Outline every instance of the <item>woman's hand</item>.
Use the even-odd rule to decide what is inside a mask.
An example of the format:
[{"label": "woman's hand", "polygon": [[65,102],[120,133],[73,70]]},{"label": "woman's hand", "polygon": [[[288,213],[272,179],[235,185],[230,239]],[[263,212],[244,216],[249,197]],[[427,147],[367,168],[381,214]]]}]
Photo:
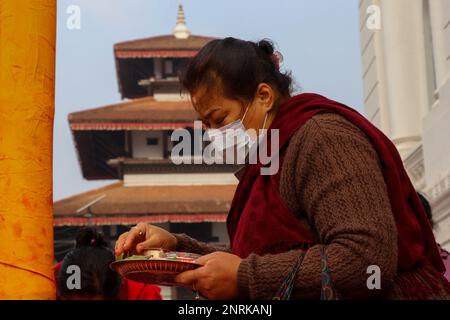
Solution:
[{"label": "woman's hand", "polygon": [[116,256],[121,254],[124,252],[129,252],[132,254],[141,254],[147,250],[153,248],[161,248],[174,251],[177,245],[177,240],[175,236],[169,232],[159,227],[154,226],[150,224],[140,223],[127,232],[123,233],[116,242],[115,251]]},{"label": "woman's hand", "polygon": [[182,284],[189,286],[194,290],[196,290],[203,296],[209,299],[235,299],[239,297],[239,294],[237,286],[237,277],[239,266],[242,260],[241,258],[235,255],[223,252],[215,252],[210,254],[203,256],[196,260],[196,263],[204,265],[203,266],[191,271],[186,271],[180,274],[176,277],[176,281]]}]

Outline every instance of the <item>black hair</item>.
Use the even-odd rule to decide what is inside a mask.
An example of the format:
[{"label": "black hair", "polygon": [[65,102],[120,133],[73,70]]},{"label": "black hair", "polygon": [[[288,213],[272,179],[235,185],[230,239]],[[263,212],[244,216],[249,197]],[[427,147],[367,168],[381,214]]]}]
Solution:
[{"label": "black hair", "polygon": [[420,192],[417,192],[417,194],[421,202],[428,219],[430,222],[432,226],[434,226],[434,222],[432,218],[432,213],[431,206],[429,202],[425,196]]},{"label": "black hair", "polygon": [[[114,254],[108,245],[102,234],[98,232],[93,228],[82,228],[76,238],[76,245],[64,258],[57,278],[58,296],[62,298],[68,298],[72,296],[82,297],[97,296],[101,296],[105,299],[117,299],[120,293],[121,277],[115,272],[109,268],[110,263],[115,260]],[[69,288],[67,279],[73,274],[67,269],[73,265],[78,266],[80,271],[80,288]]]},{"label": "black hair", "polygon": [[255,94],[259,84],[264,82],[272,86],[278,93],[280,97],[290,97],[292,89],[292,79],[289,72],[284,73],[279,70],[279,64],[280,54],[274,51],[274,45],[270,40],[266,39],[256,42],[242,40],[230,37],[222,39],[215,39],[206,44],[190,62],[181,77],[182,87],[191,94],[200,86],[204,86],[208,89],[220,90],[219,92],[228,98],[247,102],[253,100]]}]

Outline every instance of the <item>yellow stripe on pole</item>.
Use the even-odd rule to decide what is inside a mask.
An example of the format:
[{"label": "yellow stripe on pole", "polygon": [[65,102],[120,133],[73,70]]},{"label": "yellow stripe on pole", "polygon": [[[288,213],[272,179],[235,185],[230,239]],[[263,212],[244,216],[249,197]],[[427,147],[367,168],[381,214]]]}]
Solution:
[{"label": "yellow stripe on pole", "polygon": [[52,265],[53,261],[52,174],[52,134],[54,110],[54,91],[56,24],[56,0],[0,0],[0,299],[54,299],[55,292]]}]

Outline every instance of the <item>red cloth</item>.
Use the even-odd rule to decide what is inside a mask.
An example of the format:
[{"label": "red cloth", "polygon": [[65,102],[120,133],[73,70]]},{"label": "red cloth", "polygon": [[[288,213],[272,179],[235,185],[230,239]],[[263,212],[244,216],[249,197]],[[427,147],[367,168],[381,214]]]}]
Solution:
[{"label": "red cloth", "polygon": [[[120,300],[162,300],[161,291],[160,287],[155,285],[150,284],[146,284],[137,282],[123,278],[121,286],[120,295]],[[57,283],[57,276],[62,264],[62,261],[57,263],[54,267],[55,280]]]},{"label": "red cloth", "polygon": [[[366,119],[356,111],[340,103],[328,99],[322,96],[308,93],[294,96],[281,106],[268,132],[268,141],[270,141],[270,129],[279,129],[280,151],[288,144],[289,140],[300,127],[315,114],[322,112],[334,112],[339,114],[362,130],[369,138],[380,159],[391,205],[398,232],[398,271],[407,271],[427,262],[432,265],[432,269],[441,273],[445,271],[431,227],[417,194],[406,173],[400,156],[394,144],[379,130]],[[260,174],[260,169],[262,165],[260,163],[247,165],[234,196],[227,221],[227,225],[231,243],[232,252],[243,258],[254,252],[261,254],[286,251],[290,248],[313,245],[313,238],[300,224],[293,214],[285,207],[280,197],[278,189],[278,175],[265,176]],[[266,148],[270,149],[270,142]]]},{"label": "red cloth", "polygon": [[159,286],[137,282],[124,278],[122,283],[120,297],[121,300],[162,300],[161,294],[161,290]]}]

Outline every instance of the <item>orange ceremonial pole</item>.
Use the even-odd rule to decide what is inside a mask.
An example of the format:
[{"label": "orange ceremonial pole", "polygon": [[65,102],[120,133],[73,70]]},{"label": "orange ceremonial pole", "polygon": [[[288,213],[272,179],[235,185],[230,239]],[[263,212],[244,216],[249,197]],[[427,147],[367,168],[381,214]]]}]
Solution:
[{"label": "orange ceremonial pole", "polygon": [[52,164],[52,134],[54,111],[55,44],[56,40],[56,0],[0,0],[0,299],[53,299],[55,295],[53,271]]}]

